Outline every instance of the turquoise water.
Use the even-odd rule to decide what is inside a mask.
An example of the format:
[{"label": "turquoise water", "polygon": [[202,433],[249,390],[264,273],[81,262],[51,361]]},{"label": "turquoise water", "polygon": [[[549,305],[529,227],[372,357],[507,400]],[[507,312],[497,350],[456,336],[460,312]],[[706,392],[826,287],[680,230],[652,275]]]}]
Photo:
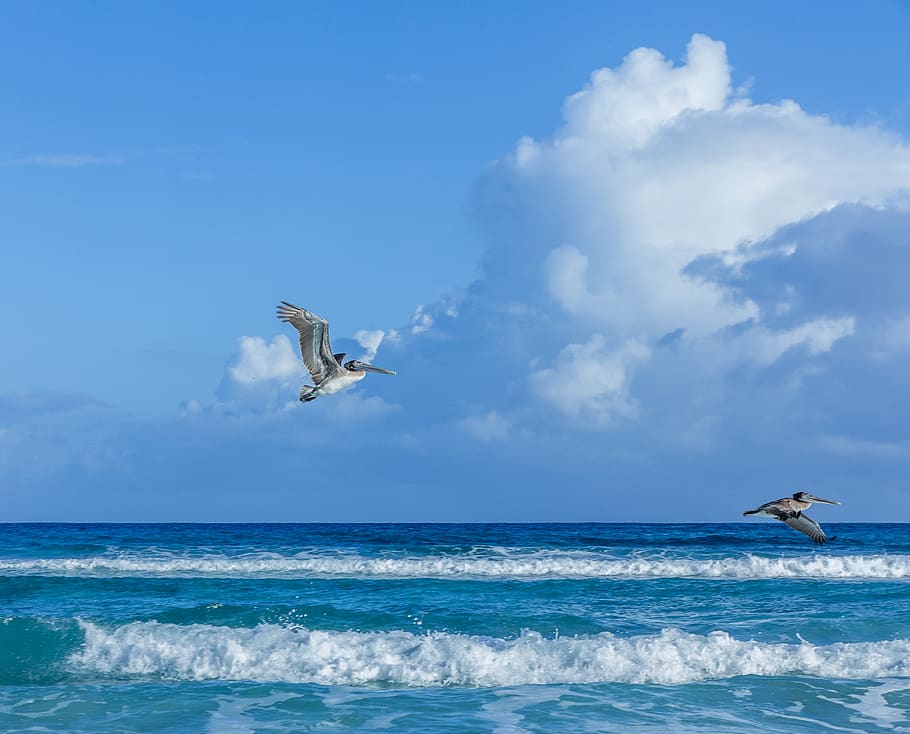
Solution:
[{"label": "turquoise water", "polygon": [[824,525],[837,540],[820,549],[778,522],[713,525],[80,525],[38,524],[0,525],[0,732],[292,732],[296,731],[419,732],[893,732],[910,731],[910,525]]}]

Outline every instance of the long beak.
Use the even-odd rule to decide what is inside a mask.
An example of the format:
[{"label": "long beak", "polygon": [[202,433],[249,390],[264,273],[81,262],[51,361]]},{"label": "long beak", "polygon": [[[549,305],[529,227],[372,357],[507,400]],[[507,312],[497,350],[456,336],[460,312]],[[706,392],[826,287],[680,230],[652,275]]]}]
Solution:
[{"label": "long beak", "polygon": [[837,505],[842,504],[838,501],[830,500],[821,498],[813,495],[809,495],[809,500],[815,503],[822,503],[826,504]]},{"label": "long beak", "polygon": [[361,367],[365,370],[377,373],[391,375],[395,375],[398,374],[394,371],[388,370],[378,367],[364,363],[361,363]]}]

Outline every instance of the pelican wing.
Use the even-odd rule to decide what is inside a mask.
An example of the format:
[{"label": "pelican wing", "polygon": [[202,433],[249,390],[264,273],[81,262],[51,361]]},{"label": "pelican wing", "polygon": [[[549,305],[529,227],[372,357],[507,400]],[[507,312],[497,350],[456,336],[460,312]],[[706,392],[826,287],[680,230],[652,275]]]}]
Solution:
[{"label": "pelican wing", "polygon": [[818,523],[803,513],[799,513],[785,517],[779,518],[790,527],[805,534],[815,542],[820,545],[824,544],[827,540],[827,536]]},{"label": "pelican wing", "polygon": [[797,508],[793,508],[791,504],[791,498],[786,497],[769,502],[762,505],[758,509],[774,516],[781,520],[785,519],[781,515],[791,514],[797,511]]},{"label": "pelican wing", "polygon": [[332,352],[329,340],[329,328],[326,320],[307,310],[283,301],[277,308],[277,314],[279,319],[294,326],[298,330],[300,348],[302,359],[314,382],[317,387],[332,375],[339,371],[339,366]]}]

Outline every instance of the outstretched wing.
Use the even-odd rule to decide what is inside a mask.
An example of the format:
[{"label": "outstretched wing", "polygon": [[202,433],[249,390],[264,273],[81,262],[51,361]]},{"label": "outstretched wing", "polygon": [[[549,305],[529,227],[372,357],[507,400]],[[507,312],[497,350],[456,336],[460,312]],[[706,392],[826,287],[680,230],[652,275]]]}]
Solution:
[{"label": "outstretched wing", "polygon": [[803,533],[809,537],[816,543],[820,545],[824,544],[828,539],[826,535],[818,523],[803,513],[799,513],[788,516],[779,518],[790,527]]},{"label": "outstretched wing", "polygon": [[329,340],[328,324],[326,320],[307,310],[283,301],[277,308],[277,314],[279,319],[294,326],[298,330],[300,348],[302,359],[313,380],[317,387],[340,369],[338,363],[333,355]]}]

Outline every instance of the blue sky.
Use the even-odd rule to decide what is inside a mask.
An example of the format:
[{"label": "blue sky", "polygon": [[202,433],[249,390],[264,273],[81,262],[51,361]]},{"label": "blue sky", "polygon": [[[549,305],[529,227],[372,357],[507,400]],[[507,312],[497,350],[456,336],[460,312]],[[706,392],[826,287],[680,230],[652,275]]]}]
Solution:
[{"label": "blue sky", "polygon": [[[483,8],[454,3],[198,3],[7,3],[0,6],[0,239],[4,265],[0,272],[0,486],[7,520],[242,521],[725,521],[757,503],[804,488],[845,502],[819,520],[910,520],[910,330],[910,4],[881,2],[871,11],[849,3],[765,3],[745,14],[725,3],[496,3]],[[274,319],[274,305],[285,298],[330,319],[335,346],[399,371],[398,377],[370,376],[350,392],[302,406],[293,398],[304,379],[288,328]]]}]

